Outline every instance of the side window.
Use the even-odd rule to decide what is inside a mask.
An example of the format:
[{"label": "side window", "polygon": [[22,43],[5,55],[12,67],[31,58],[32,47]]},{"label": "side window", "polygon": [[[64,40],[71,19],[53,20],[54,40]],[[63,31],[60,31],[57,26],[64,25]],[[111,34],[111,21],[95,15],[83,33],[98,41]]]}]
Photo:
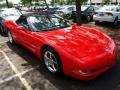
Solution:
[{"label": "side window", "polygon": [[22,26],[27,29],[28,29],[29,26],[27,22],[27,18],[23,16],[19,18],[20,19],[16,21],[17,24]]},{"label": "side window", "polygon": [[69,7],[68,9],[69,11],[73,11],[73,7]]},{"label": "side window", "polygon": [[94,7],[94,11],[95,11],[99,10],[99,7]]},{"label": "side window", "polygon": [[89,12],[94,12],[94,8],[92,7],[91,7],[86,11]]}]

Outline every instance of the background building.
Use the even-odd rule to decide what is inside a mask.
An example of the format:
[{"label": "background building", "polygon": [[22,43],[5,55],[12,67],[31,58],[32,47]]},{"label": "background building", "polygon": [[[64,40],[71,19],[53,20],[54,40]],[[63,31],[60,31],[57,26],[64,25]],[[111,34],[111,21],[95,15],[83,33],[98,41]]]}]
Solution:
[{"label": "background building", "polygon": [[[89,5],[90,1],[91,1],[92,4],[100,4],[104,3],[104,0],[87,0],[89,1],[87,2]],[[120,4],[120,0],[115,0],[110,0],[112,4],[113,3],[116,3],[116,2],[117,1],[118,4],[119,2]]]}]

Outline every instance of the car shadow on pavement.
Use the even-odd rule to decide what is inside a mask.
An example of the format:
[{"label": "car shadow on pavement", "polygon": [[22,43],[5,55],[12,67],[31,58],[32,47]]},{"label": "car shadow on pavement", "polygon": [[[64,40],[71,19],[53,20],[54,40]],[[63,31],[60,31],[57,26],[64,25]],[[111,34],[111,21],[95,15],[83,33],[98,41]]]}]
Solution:
[{"label": "car shadow on pavement", "polygon": [[105,22],[98,22],[100,23],[96,23],[94,24],[100,26],[111,29],[112,30],[116,30],[120,29],[120,21],[117,25],[113,25],[113,23]]},{"label": "car shadow on pavement", "polygon": [[7,37],[7,34],[0,31],[0,35],[4,37]]},{"label": "car shadow on pavement", "polygon": [[[12,45],[9,43],[7,43],[9,48],[15,53],[24,59],[27,63],[26,65],[23,65],[23,67],[29,65],[34,66],[32,67],[39,65],[40,65],[40,68],[37,69],[38,72],[43,75],[46,80],[47,80],[59,90],[120,90],[120,54],[118,59],[117,61],[117,65],[113,68],[100,76],[93,80],[87,81],[83,81],[79,80],[66,76],[63,75],[59,76],[53,75],[47,71],[43,63],[38,59],[31,53],[27,50],[21,46],[19,45]],[[40,84],[38,80],[37,83],[36,87],[38,86],[39,88]],[[33,78],[35,77],[30,77]],[[32,82],[35,83],[37,82]]]}]

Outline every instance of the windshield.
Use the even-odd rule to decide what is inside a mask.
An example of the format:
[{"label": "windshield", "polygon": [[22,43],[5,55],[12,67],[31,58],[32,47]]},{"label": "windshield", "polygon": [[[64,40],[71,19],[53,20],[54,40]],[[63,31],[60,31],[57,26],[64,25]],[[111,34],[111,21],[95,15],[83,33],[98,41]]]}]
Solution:
[{"label": "windshield", "polygon": [[38,15],[36,16],[29,16],[28,18],[28,22],[34,31],[46,31],[51,30],[54,29],[52,30],[56,29],[68,27],[70,26],[70,24],[60,17],[55,15]]},{"label": "windshield", "polygon": [[85,11],[88,7],[86,6],[82,6],[81,9],[81,11]]}]

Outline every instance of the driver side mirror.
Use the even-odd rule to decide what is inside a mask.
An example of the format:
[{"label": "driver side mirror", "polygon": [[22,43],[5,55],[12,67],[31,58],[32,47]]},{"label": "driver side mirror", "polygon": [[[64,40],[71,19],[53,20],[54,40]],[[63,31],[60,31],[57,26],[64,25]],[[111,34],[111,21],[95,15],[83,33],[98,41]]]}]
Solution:
[{"label": "driver side mirror", "polygon": [[23,30],[26,29],[22,26],[18,26],[17,29],[19,30]]}]

